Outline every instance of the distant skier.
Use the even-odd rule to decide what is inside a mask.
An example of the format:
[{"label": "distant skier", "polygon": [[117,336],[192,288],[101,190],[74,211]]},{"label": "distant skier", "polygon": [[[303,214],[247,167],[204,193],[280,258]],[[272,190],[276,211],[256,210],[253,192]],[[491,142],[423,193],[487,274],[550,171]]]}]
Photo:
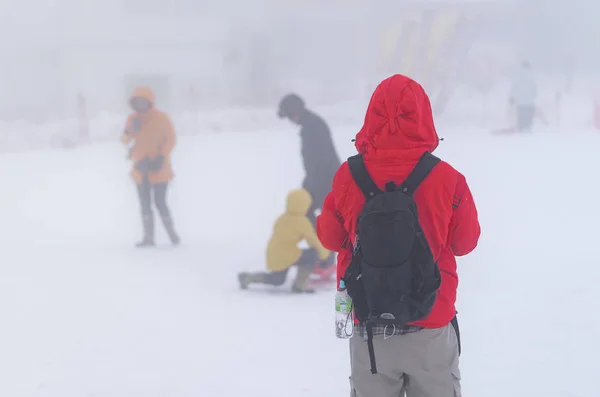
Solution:
[{"label": "distant skier", "polygon": [[523,61],[520,68],[514,77],[512,83],[510,98],[510,103],[515,107],[517,119],[517,128],[519,132],[526,132],[531,130],[536,111],[537,87],[529,61]]},{"label": "distant skier", "polygon": [[176,138],[173,126],[167,114],[155,108],[155,101],[152,89],[145,87],[140,87],[135,90],[130,100],[130,105],[134,111],[128,118],[121,140],[125,145],[133,144],[129,152],[129,158],[133,160],[134,164],[131,174],[137,185],[143,223],[144,235],[143,240],[136,245],[140,247],[155,246],[154,231],[154,217],[152,209],[152,194],[154,197],[154,203],[162,219],[165,228],[173,245],[179,245],[180,239],[175,231],[171,214],[166,201],[166,195],[168,184],[173,177],[170,159],[170,154],[176,143]]},{"label": "distant skier", "polygon": [[[285,213],[276,220],[271,237],[268,243],[266,253],[266,264],[269,272],[239,273],[238,278],[241,289],[247,289],[250,284],[257,283],[278,286],[282,285],[285,281],[289,270],[292,266],[296,266],[298,271],[292,289],[293,293],[311,293],[315,291],[307,287],[309,277],[313,270],[315,263],[324,260],[329,257],[329,251],[324,248],[317,238],[315,231],[307,216],[307,212],[312,203],[310,194],[304,189],[298,189],[290,192],[287,197],[287,204]],[[297,246],[303,239],[315,250],[300,250]]]},{"label": "distant skier", "polygon": [[[328,125],[321,117],[306,108],[304,100],[296,94],[290,93],[282,98],[278,107],[278,117],[285,118],[300,126],[301,152],[305,173],[305,178],[301,186],[308,191],[312,197],[312,204],[307,215],[313,226],[316,227],[316,221],[317,213],[322,207],[323,202],[331,187],[334,175],[341,163],[335,148]],[[324,278],[329,277],[334,269],[330,266],[334,265],[334,253],[328,260],[322,263],[322,267],[316,267],[315,272]]]},{"label": "distant skier", "polygon": [[79,144],[88,143],[90,139],[90,127],[89,118],[87,112],[87,105],[85,96],[81,91],[77,96],[77,113]]}]

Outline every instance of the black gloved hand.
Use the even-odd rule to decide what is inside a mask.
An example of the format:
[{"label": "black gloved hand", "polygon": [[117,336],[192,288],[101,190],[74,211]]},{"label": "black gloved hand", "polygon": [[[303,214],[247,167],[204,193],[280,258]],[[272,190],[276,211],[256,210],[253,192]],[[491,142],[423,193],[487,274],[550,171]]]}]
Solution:
[{"label": "black gloved hand", "polygon": [[148,171],[149,171],[153,172],[158,171],[163,167],[164,163],[164,156],[160,155],[155,158],[149,161],[148,167]]},{"label": "black gloved hand", "polygon": [[151,160],[150,159],[146,157],[135,164],[135,168],[140,172],[144,174],[148,173],[149,171],[150,164]]}]

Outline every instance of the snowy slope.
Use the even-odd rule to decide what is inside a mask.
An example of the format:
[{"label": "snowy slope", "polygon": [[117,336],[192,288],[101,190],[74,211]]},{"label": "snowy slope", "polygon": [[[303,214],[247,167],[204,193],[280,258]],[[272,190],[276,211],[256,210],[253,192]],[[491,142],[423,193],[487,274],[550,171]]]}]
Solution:
[{"label": "snowy slope", "polygon": [[[184,245],[174,250],[165,246],[153,251],[137,251],[131,246],[140,236],[139,212],[122,147],[110,143],[63,151],[42,151],[0,155],[0,179],[3,183],[0,231],[2,258],[0,265],[0,397],[147,397],[246,396],[253,397],[348,396],[348,347],[333,336],[333,291],[302,298],[268,290],[239,292],[234,275],[241,270],[262,269],[264,245],[274,217],[281,212],[287,191],[300,183],[302,176],[297,137],[291,127],[280,131],[246,132],[181,138],[175,157],[177,177],[169,196]],[[480,247],[473,255],[460,260],[459,310],[463,336],[462,370],[465,396],[492,397],[594,397],[600,329],[596,228],[599,222],[596,149],[600,138],[592,132],[543,131],[531,136],[490,137],[484,129],[465,131],[437,126],[445,139],[437,153],[467,175],[479,207],[483,231]],[[353,128],[334,128],[341,155],[352,155]],[[159,227],[158,240],[167,242]]]}]

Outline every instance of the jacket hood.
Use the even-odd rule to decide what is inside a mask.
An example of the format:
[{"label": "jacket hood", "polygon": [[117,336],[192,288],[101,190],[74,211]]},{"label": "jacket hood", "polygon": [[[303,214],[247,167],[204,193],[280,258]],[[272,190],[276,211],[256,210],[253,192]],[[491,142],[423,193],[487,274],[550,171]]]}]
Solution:
[{"label": "jacket hood", "polygon": [[433,152],[439,144],[439,138],[435,129],[430,101],[422,86],[413,80],[405,76],[397,74],[390,77],[381,82],[373,93],[367,110],[363,127],[357,134],[355,144],[358,152],[366,158],[394,158],[403,157],[418,158],[426,151]]},{"label": "jacket hood", "polygon": [[298,189],[290,192],[287,197],[286,213],[290,214],[301,215],[306,215],[308,210],[312,203],[312,198],[310,194],[307,190],[303,189]]},{"label": "jacket hood", "polygon": [[155,103],[155,97],[153,92],[151,88],[147,87],[137,87],[134,91],[130,98],[130,102],[133,98],[138,97],[140,97],[145,99],[152,103],[153,106]]}]

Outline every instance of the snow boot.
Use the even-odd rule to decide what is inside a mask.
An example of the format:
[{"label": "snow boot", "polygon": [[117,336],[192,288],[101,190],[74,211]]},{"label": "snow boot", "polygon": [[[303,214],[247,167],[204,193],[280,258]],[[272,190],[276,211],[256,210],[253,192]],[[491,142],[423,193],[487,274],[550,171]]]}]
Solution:
[{"label": "snow boot", "polygon": [[172,244],[172,245],[176,246],[180,244],[180,238],[174,229],[173,222],[171,218],[169,217],[163,217],[162,220],[165,228]]},{"label": "snow boot", "polygon": [[240,288],[244,290],[247,289],[250,284],[255,283],[266,283],[267,278],[265,273],[251,273],[243,272],[238,274],[238,279],[240,286]]},{"label": "snow boot", "polygon": [[154,235],[154,219],[152,215],[147,216],[143,216],[143,223],[144,235],[143,240],[135,245],[140,248],[147,247],[151,247],[155,246]]},{"label": "snow boot", "polygon": [[314,293],[315,290],[307,287],[307,283],[310,276],[312,272],[312,269],[305,267],[298,267],[298,271],[292,287],[292,293]]}]

